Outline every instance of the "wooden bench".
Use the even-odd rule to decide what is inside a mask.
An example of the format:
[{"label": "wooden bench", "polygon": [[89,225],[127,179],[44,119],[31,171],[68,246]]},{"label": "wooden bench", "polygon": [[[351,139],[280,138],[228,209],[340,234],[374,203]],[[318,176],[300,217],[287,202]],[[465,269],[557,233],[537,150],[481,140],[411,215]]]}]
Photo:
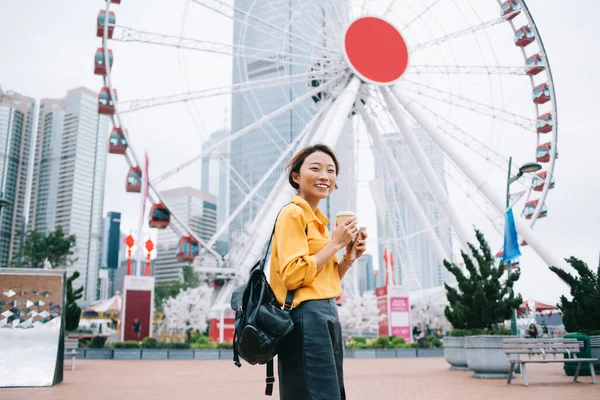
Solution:
[{"label": "wooden bench", "polygon": [[[592,377],[592,382],[596,384],[596,378],[593,363],[598,360],[595,358],[577,358],[577,354],[580,350],[578,339],[503,339],[503,350],[509,358],[510,364],[510,370],[507,382],[510,385],[515,368],[515,365],[520,365],[523,374],[524,382],[524,386],[528,386],[528,381],[526,364],[531,363],[577,363],[576,371],[574,377],[573,382],[577,382],[582,363],[589,363]],[[562,353],[564,357],[557,358]],[[528,356],[524,360],[522,356]],[[532,356],[539,356],[533,359]],[[549,358],[550,354],[553,357]]]},{"label": "wooden bench", "polygon": [[64,341],[64,354],[65,358],[70,357],[71,359],[71,370],[75,370],[75,362],[77,354],[78,345],[79,339],[75,338],[65,338]]}]

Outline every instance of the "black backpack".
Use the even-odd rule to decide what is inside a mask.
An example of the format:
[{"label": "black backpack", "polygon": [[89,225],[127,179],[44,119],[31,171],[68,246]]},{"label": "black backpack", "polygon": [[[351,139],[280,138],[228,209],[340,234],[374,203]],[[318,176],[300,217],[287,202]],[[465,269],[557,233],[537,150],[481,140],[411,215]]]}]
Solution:
[{"label": "black backpack", "polygon": [[234,362],[237,367],[241,367],[239,356],[251,365],[260,364],[267,364],[265,395],[272,396],[274,377],[273,359],[277,352],[277,347],[282,340],[294,327],[290,314],[293,304],[294,291],[288,291],[286,295],[285,304],[280,307],[264,273],[264,268],[275,230],[274,226],[264,257],[252,267],[247,284],[237,288],[232,293],[231,306],[235,313],[235,326],[233,344]]}]

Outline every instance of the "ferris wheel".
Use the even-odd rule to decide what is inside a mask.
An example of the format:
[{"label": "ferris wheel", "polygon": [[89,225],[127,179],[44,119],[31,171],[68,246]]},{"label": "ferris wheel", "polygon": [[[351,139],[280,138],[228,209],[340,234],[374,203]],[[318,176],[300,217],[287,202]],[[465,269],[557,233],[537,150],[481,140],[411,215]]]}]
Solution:
[{"label": "ferris wheel", "polygon": [[[565,264],[534,234],[533,227],[539,219],[550,215],[545,205],[553,182],[557,157],[558,119],[556,97],[549,60],[537,27],[525,1],[463,0],[376,0],[354,1],[330,0],[182,0],[184,12],[179,35],[134,26],[117,18],[119,0],[107,0],[97,19],[97,35],[103,41],[96,53],[95,74],[103,76],[104,84],[99,94],[99,113],[111,115],[114,127],[110,137],[110,154],[126,158],[130,168],[125,179],[128,193],[143,192],[143,162],[136,153],[141,147],[132,142],[121,115],[153,107],[159,117],[161,106],[178,104],[189,109],[196,119],[203,118],[193,102],[243,94],[253,104],[247,123],[233,129],[231,134],[177,165],[149,183],[148,197],[153,205],[148,218],[150,227],[173,229],[181,239],[176,256],[228,280],[216,300],[216,306],[226,307],[235,280],[244,277],[259,256],[280,207],[288,202],[293,193],[280,166],[301,147],[319,142],[335,147],[349,119],[357,132],[363,131],[373,155],[384,166],[386,179],[393,183],[418,222],[418,231],[410,232],[403,229],[395,233],[399,241],[408,236],[423,235],[439,262],[452,257],[436,235],[436,227],[424,211],[422,194],[412,186],[387,143],[389,136],[399,138],[408,151],[440,214],[449,223],[461,249],[472,241],[472,216],[477,215],[501,235],[506,207],[504,193],[507,175],[511,178],[509,159],[517,166],[533,161],[544,167],[540,171],[520,173],[520,192],[508,196],[516,215],[516,228],[524,244],[530,245],[550,266]],[[210,241],[204,241],[172,211],[156,186],[226,144],[250,135],[266,136],[279,149],[279,155],[264,168],[264,174],[247,185],[244,197]],[[187,79],[183,93],[136,99],[136,93],[116,93],[120,82],[112,80],[113,55],[111,45],[115,40],[152,53],[152,45],[177,49],[174,58],[186,54],[218,54],[233,62],[234,83],[228,85],[192,87]],[[258,203],[263,205],[245,229],[245,238],[233,244],[227,256],[221,257],[214,249],[215,242],[247,204],[255,202],[266,182],[271,182],[273,188]],[[214,18],[230,21],[235,28],[233,39],[216,37],[205,32],[205,37],[187,36],[184,27]],[[425,136],[443,156],[443,178],[432,167],[431,152],[422,145]],[[295,134],[285,138],[277,132],[282,115],[300,125]],[[275,97],[285,94],[287,101],[274,106],[262,100],[266,91]],[[192,8],[202,10],[203,21],[189,19]],[[143,7],[142,3],[128,0],[120,7]],[[193,67],[185,66],[186,79],[192,74]]]}]

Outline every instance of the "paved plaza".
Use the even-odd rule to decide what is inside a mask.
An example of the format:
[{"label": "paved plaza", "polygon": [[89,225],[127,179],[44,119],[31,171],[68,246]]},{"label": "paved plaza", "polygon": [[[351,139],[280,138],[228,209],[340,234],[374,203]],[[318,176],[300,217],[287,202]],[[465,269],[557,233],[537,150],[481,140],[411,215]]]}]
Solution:
[{"label": "paved plaza", "polygon": [[[241,369],[236,368],[231,361],[173,360],[157,361],[77,360],[77,371],[71,371],[66,368],[64,382],[52,388],[26,388],[0,389],[0,400],[34,399],[39,400],[65,400],[74,399],[97,400],[140,399],[147,400],[164,399],[173,400],[186,399],[264,400],[264,367],[243,365]],[[345,361],[346,383],[349,400],[437,399],[441,400],[466,399],[488,400],[501,399],[555,399],[572,400],[600,399],[600,384],[592,386],[590,377],[582,377],[579,384],[571,383],[572,378],[564,375],[561,364],[535,365],[528,367],[531,386],[523,388],[521,375],[512,385],[507,385],[505,380],[483,380],[471,378],[469,372],[451,371],[443,358],[421,358],[417,359],[375,359],[369,360],[349,359]],[[276,388],[272,399],[279,399]]]}]

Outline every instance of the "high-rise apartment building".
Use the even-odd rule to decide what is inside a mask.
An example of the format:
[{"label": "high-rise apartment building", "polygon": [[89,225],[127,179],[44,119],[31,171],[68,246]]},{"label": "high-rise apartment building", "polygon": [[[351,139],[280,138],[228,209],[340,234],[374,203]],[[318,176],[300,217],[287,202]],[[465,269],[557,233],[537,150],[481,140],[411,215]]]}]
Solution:
[{"label": "high-rise apartment building", "polygon": [[98,271],[101,263],[102,241],[102,220],[105,174],[108,145],[109,119],[97,113],[97,93],[82,87],[67,91],[66,97],[61,99],[43,99],[40,104],[32,183],[32,188],[29,217],[29,229],[41,232],[50,232],[60,225],[67,234],[76,236],[77,242],[75,255],[76,261],[69,269],[69,273],[78,270],[81,276],[75,281],[74,286],[85,286],[84,300],[89,301],[95,300],[97,295]]},{"label": "high-rise apartment building", "polygon": [[[234,43],[246,47],[243,55],[233,55],[233,82],[260,81],[305,73],[319,60],[320,55],[316,53],[317,47],[338,49],[341,38],[331,36],[332,26],[339,26],[338,18],[349,15],[340,9],[340,2],[333,5],[317,0],[295,0],[287,2],[277,2],[246,0],[235,0],[234,4],[237,9],[250,12],[257,20],[268,21],[269,25],[260,23],[246,24],[240,20],[234,21]],[[310,98],[290,110],[282,113],[262,126],[233,141],[231,147],[231,166],[250,187],[254,186],[311,119],[314,112],[314,102]],[[232,94],[232,132],[236,132],[265,116],[292,102],[309,91],[308,79],[256,89],[246,92]],[[256,215],[263,203],[249,202],[233,223],[230,230],[230,238],[235,237],[237,232],[245,227]],[[287,160],[284,160],[261,188],[258,196],[267,197],[284,169]],[[243,190],[232,184],[230,191],[230,209],[234,210],[240,205],[246,196]],[[323,51],[323,57],[331,53]],[[289,53],[277,56],[273,53]]]},{"label": "high-rise apartment building", "polygon": [[[215,195],[218,203],[217,212],[217,229],[220,229],[229,215],[230,185],[236,185],[246,192],[250,190],[240,179],[234,172],[233,176],[230,166],[230,142],[223,145],[214,152],[202,159],[201,191]],[[203,145],[203,149],[207,149],[227,137],[231,133],[226,129],[215,131]],[[228,251],[228,233],[227,231],[216,241],[216,249],[221,255],[225,255]]]},{"label": "high-rise apartment building", "polygon": [[[439,263],[430,247],[427,239],[407,202],[398,189],[397,185],[391,181],[389,173],[385,171],[382,159],[376,158],[376,176],[383,176],[388,213],[388,223],[387,236],[383,225],[378,218],[378,230],[380,241],[379,251],[380,255],[380,272],[378,278],[378,285],[383,284],[385,277],[385,263],[383,259],[384,248],[394,256],[394,272],[396,283],[402,284],[403,275],[403,267],[412,267],[420,284],[423,289],[443,285],[445,277],[445,270]],[[452,247],[451,228],[445,216],[437,204],[432,192],[410,150],[399,133],[384,135],[384,142],[392,152],[394,157],[407,179],[413,191],[417,197],[447,254],[452,255]],[[414,130],[438,177],[446,188],[444,156],[435,143],[418,127]]]},{"label": "high-rise apartment building", "polygon": [[[204,241],[208,241],[216,231],[217,221],[217,199],[214,195],[189,187],[182,187],[174,189],[162,191],[161,196],[168,205],[170,211],[176,214],[180,221],[187,226]],[[171,228],[158,231],[157,244],[157,257],[155,261],[154,274],[157,283],[164,283],[181,281],[183,277],[182,268],[190,263],[176,260],[178,251],[179,237]]]},{"label": "high-rise apartment building", "polygon": [[11,261],[20,261],[22,235],[17,232],[24,232],[26,192],[35,110],[35,100],[10,91],[5,93],[0,87],[0,267],[7,267]]}]

